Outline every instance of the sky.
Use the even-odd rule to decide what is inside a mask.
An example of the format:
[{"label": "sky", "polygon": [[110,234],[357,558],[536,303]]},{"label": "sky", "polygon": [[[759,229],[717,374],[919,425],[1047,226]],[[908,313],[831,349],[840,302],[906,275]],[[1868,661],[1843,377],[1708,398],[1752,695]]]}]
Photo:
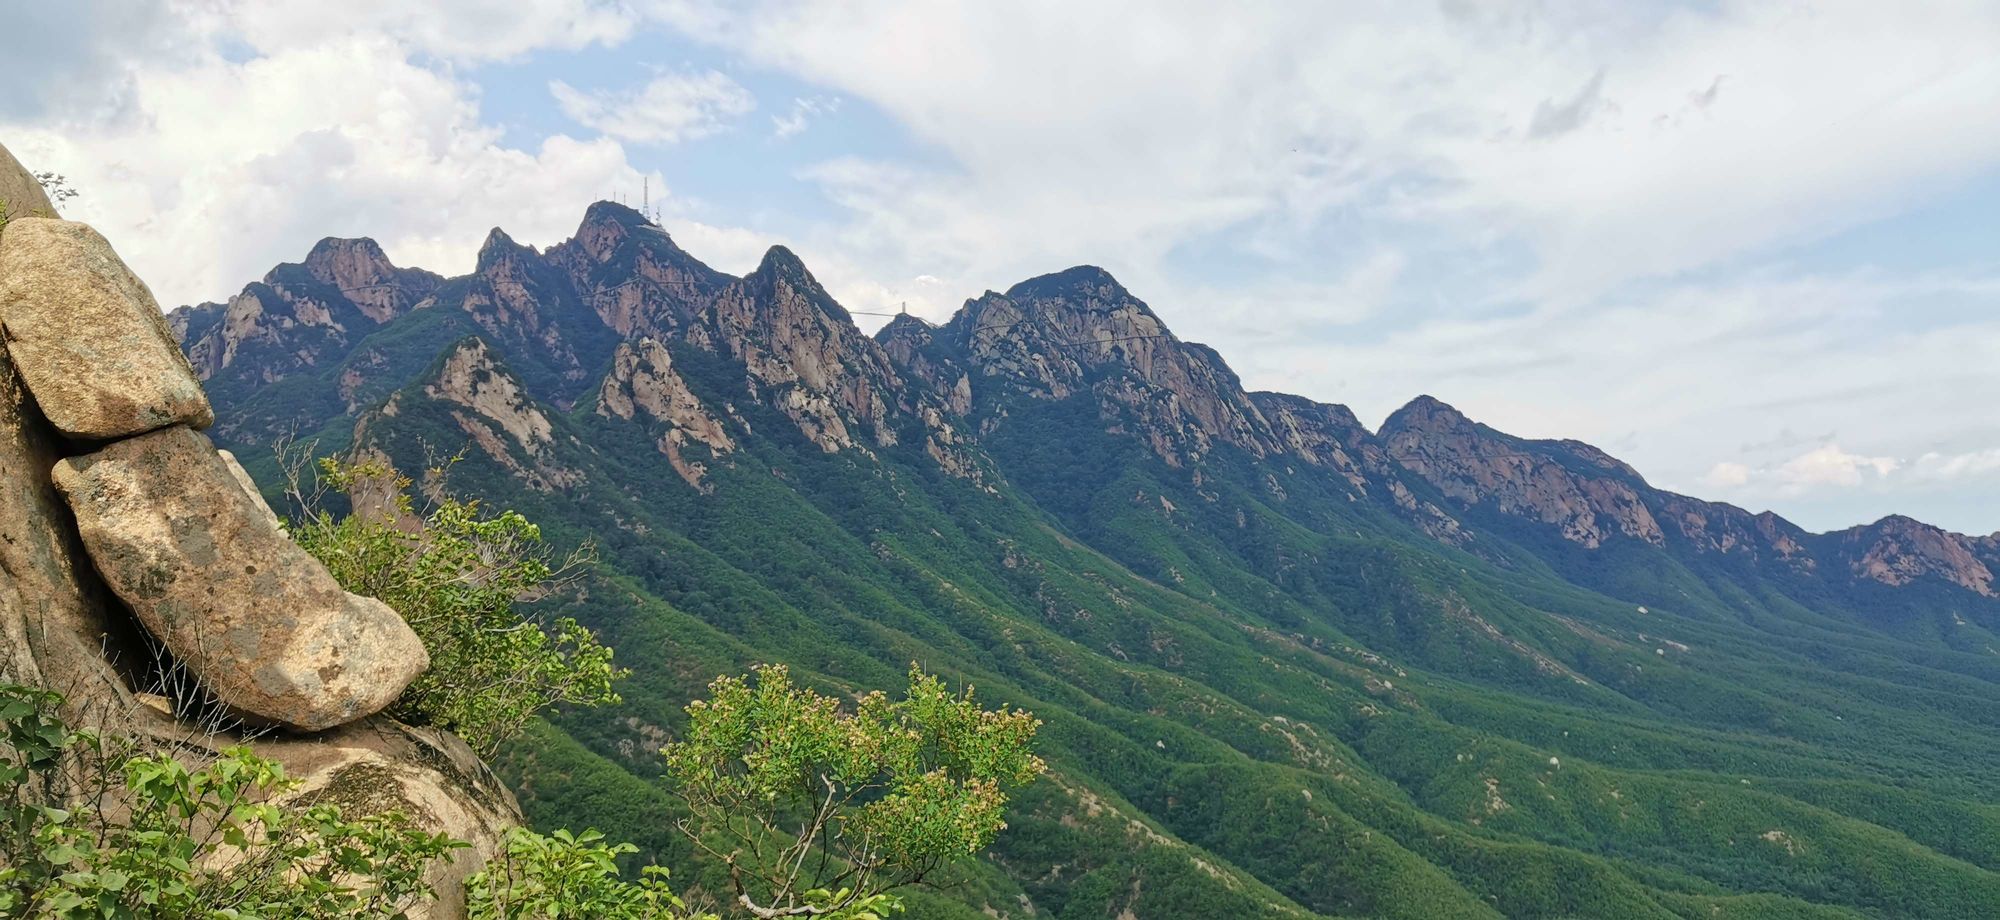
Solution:
[{"label": "sky", "polygon": [[1069,2],[710,0],[0,0],[0,141],[32,168],[61,172],[80,193],[63,211],[100,228],[168,306],[225,298],[326,236],[372,236],[397,263],[462,274],[491,226],[542,247],[568,237],[593,199],[649,200],[680,245],[723,271],[747,272],[769,244],[789,245],[846,307],[945,319],[969,297],[1080,263],[1106,267],[1184,338],[1217,346],[1248,385],[1347,404],[1372,425],[1417,394],[1432,394],[1501,431],[1597,443],[1665,488],[1781,514],[1818,531],[1903,513],[1969,534],[2000,528],[2000,1],[1736,0]]}]

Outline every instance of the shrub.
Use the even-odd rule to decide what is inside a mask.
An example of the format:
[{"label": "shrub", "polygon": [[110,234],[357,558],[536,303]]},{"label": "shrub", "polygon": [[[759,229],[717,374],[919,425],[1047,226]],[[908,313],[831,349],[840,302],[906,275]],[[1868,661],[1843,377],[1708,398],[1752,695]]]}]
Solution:
[{"label": "shrub", "polygon": [[620,879],[616,859],[637,849],[630,844],[605,845],[602,835],[592,829],[576,836],[563,829],[546,836],[523,828],[514,828],[506,839],[503,854],[467,882],[469,920],[717,920],[713,915],[692,913],[667,884],[668,869],[657,866],[645,866],[636,880]]},{"label": "shrub", "polygon": [[333,804],[279,807],[270,798],[293,787],[280,766],[237,746],[195,770],[164,753],[139,754],[129,742],[71,729],[55,713],[62,699],[52,692],[0,683],[0,916],[54,920],[156,917],[328,920],[360,916],[398,918],[433,894],[422,878],[427,867],[464,843],[415,829],[398,813],[347,820]]},{"label": "shrub", "polygon": [[432,662],[391,710],[400,719],[449,727],[483,756],[490,756],[501,743],[516,736],[534,715],[557,705],[596,706],[620,701],[611,684],[624,674],[613,666],[613,651],[572,618],[540,616],[531,602],[560,593],[592,563],[588,549],[560,557],[543,541],[538,527],[513,510],[489,514],[481,503],[439,495],[420,514],[407,492],[410,483],[381,462],[343,463],[328,458],[319,462],[320,484],[387,503],[385,508],[336,518],[293,474],[292,495],[306,512],[290,535],[323,563],[347,590],[380,599],[399,612],[421,638]]}]

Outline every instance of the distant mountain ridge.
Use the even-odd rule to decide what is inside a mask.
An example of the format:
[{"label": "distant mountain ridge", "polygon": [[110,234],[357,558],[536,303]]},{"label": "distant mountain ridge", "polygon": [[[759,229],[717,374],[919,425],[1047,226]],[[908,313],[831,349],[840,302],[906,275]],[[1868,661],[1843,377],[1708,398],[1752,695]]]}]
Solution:
[{"label": "distant mountain ridge", "polygon": [[1183,340],[1107,271],[1082,265],[973,297],[943,325],[901,315],[868,336],[791,250],[775,246],[741,278],[711,269],[633,209],[599,201],[569,239],[540,251],[493,230],[472,273],[454,279],[392,265],[373,241],[328,239],[224,303],[180,308],[170,318],[223,419],[215,435],[268,484],[270,444],[289,437],[376,451],[412,472],[462,450],[455,485],[543,521],[555,540],[598,544],[605,569],[573,603],[635,669],[619,710],[563,716],[504,765],[531,816],[615,830],[668,861],[685,860],[651,754],[709,675],[771,660],[844,692],[891,684],[912,659],[1042,715],[1056,775],[1025,798],[1018,821],[958,891],[921,903],[921,917],[1376,917],[1941,918],[2000,913],[2000,699],[2000,536],[1966,537],[1899,516],[1832,533],[1654,488],[1632,467],[1583,442],[1518,439],[1420,396],[1370,431],[1346,407],[1246,388],[1216,350]]},{"label": "distant mountain ridge", "polygon": [[[495,229],[482,247],[474,274],[452,279],[393,265],[372,239],[323,239],[301,263],[282,265],[229,302],[176,309],[169,318],[206,381],[274,383],[299,370],[340,360],[362,335],[417,309],[452,307],[471,315],[482,330],[527,350],[557,381],[556,405],[572,404],[618,352],[641,337],[682,340],[744,361],[755,396],[776,404],[826,451],[896,443],[904,430],[919,432],[949,469],[976,469],[962,454],[967,435],[951,423],[977,416],[987,429],[1003,423],[1004,412],[981,414],[980,405],[1006,396],[1059,400],[1086,388],[1096,394],[1107,426],[1142,439],[1170,466],[1197,461],[1220,443],[1260,459],[1282,457],[1325,466],[1362,498],[1389,501],[1442,541],[1464,544],[1478,532],[1457,516],[1512,518],[1541,526],[1586,550],[1624,539],[1685,556],[1744,556],[1786,578],[1856,578],[1895,588],[1932,579],[1993,598],[2000,537],[1958,535],[1899,515],[1830,534],[1811,534],[1780,517],[1653,489],[1629,466],[1580,441],[1527,441],[1481,426],[1431,396],[1418,396],[1371,433],[1345,408],[1285,394],[1247,392],[1216,351],[1175,337],[1156,315],[1101,268],[1080,265],[972,299],[942,327],[905,315],[866,337],[791,251],[774,246],[754,271],[739,279],[711,269],[632,209],[601,201],[590,207],[575,236],[541,254]],[[1410,500],[1405,479],[1414,474],[1450,499],[1443,506]],[[682,411],[711,420],[722,414],[691,403]]]}]

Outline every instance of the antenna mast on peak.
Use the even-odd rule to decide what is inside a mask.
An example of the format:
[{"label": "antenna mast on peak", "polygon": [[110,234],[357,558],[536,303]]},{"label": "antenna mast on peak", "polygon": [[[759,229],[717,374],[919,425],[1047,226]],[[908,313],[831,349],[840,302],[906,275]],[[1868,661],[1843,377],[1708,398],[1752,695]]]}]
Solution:
[{"label": "antenna mast on peak", "polygon": [[650,204],[650,176],[642,177],[642,203],[641,214],[646,220],[650,221],[654,220]]}]

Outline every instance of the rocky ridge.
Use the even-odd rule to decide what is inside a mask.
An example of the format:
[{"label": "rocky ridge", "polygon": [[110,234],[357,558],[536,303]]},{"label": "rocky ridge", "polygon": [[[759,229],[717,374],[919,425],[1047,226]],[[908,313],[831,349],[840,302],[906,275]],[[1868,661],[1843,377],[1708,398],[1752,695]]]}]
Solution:
[{"label": "rocky ridge", "polygon": [[[1419,397],[1371,432],[1345,408],[1278,393],[1249,393],[1215,350],[1177,338],[1150,308],[1100,268],[1082,265],[974,298],[942,326],[904,315],[866,336],[791,251],[776,246],[741,279],[716,271],[680,249],[666,232],[629,208],[602,201],[590,207],[574,236],[541,252],[493,231],[471,276],[432,283],[428,275],[394,267],[367,241],[327,241],[301,264],[305,273],[381,281],[400,292],[368,311],[352,303],[361,319],[439,306],[472,319],[469,328],[501,350],[526,399],[563,411],[594,395],[596,414],[652,427],[664,464],[694,489],[714,488],[710,471],[753,435],[733,399],[768,405],[822,452],[863,454],[916,446],[946,473],[987,483],[993,471],[979,444],[1027,406],[1087,399],[1107,434],[1136,439],[1162,462],[1196,479],[1223,452],[1252,463],[1314,470],[1353,502],[1373,504],[1434,539],[1488,556],[1481,532],[1525,528],[1586,554],[1632,544],[1701,566],[1720,558],[1798,584],[1831,578],[1894,587],[1935,582],[1990,596],[1997,553],[1990,543],[1917,524],[1875,525],[1836,536],[1812,535],[1779,517],[1654,489],[1632,468],[1586,443],[1524,440],[1484,427],[1436,399]],[[201,307],[177,310],[173,321],[205,381],[228,375],[208,355],[241,353],[263,329],[207,320]],[[683,348],[715,356],[739,369],[720,395],[689,382],[676,355]],[[547,489],[551,471],[517,463],[518,476]],[[378,357],[365,345],[346,359],[353,366],[380,367]],[[340,360],[339,348],[320,354],[308,345],[290,350],[321,363]],[[498,430],[528,411],[493,407]],[[502,442],[472,436],[497,457]],[[263,285],[288,283],[276,270]]]}]

